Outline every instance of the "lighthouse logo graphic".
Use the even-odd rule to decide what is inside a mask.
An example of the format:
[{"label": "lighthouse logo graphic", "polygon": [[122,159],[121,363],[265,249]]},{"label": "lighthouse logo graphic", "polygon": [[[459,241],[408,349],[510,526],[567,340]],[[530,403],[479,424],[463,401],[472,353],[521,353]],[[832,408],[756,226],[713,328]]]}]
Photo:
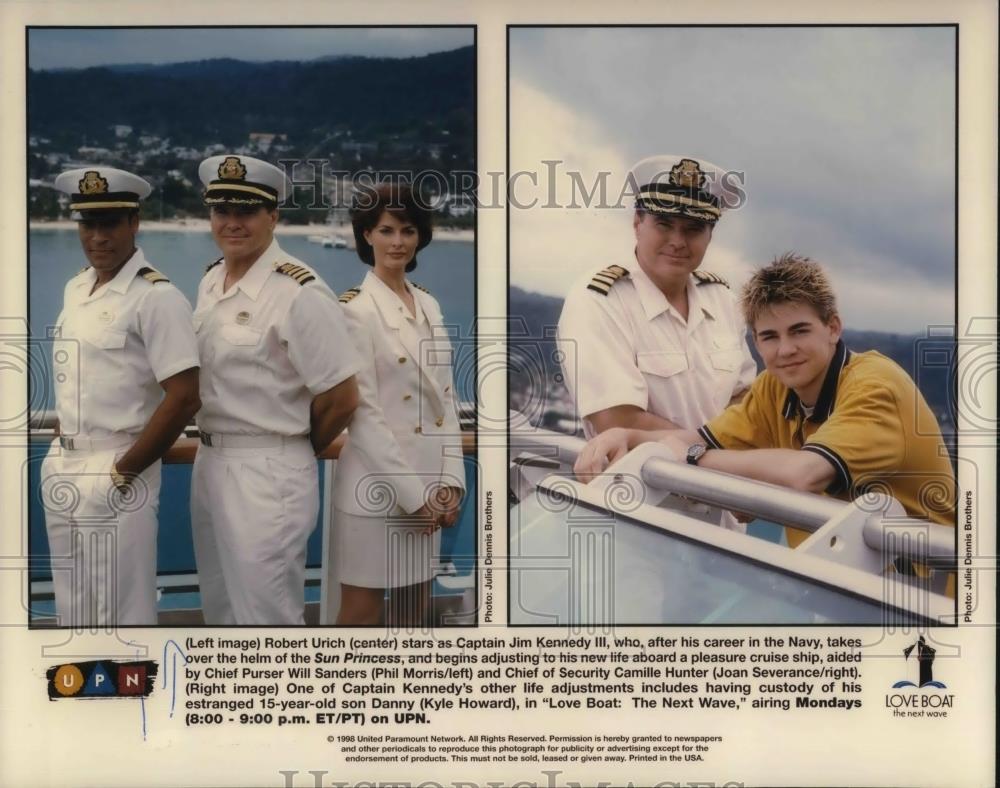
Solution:
[{"label": "lighthouse logo graphic", "polygon": [[893,684],[893,688],[914,687],[923,688],[927,687],[945,689],[946,685],[933,679],[933,664],[937,650],[926,644],[924,637],[920,636],[916,642],[903,649],[904,658],[908,661],[912,653],[916,651],[915,659],[919,668],[919,683],[915,684],[908,680],[902,680]]}]

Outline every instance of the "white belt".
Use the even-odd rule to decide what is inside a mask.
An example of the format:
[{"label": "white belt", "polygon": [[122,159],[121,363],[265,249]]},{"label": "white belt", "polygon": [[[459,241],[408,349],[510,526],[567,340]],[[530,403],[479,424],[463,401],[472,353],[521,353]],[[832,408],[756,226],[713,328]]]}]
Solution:
[{"label": "white belt", "polygon": [[270,448],[294,444],[306,440],[306,436],[255,435],[210,433],[200,432],[200,444],[215,448]]},{"label": "white belt", "polygon": [[59,441],[62,448],[71,451],[97,451],[121,447],[134,443],[137,436],[126,434],[118,434],[103,438],[94,438],[63,436],[59,436]]}]

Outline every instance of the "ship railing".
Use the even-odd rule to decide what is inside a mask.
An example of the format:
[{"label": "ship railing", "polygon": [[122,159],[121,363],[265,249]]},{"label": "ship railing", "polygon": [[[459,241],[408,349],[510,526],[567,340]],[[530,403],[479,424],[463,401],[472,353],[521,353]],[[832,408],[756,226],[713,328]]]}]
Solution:
[{"label": "ship railing", "polygon": [[[163,458],[164,464],[192,464],[199,444],[200,446],[198,427],[192,421]],[[463,454],[468,455],[476,454],[476,411],[474,403],[462,400],[458,407],[459,421],[462,432]],[[58,421],[55,409],[44,409],[33,413],[30,422],[31,435],[33,439],[53,438]],[[334,460],[338,458],[348,436],[344,433],[328,446],[317,458],[324,460]]]},{"label": "ship railing", "polygon": [[[582,438],[533,427],[519,414],[511,414],[509,487],[512,495],[519,502],[537,493],[574,498],[577,502],[615,514],[616,500],[629,502],[618,515],[671,532],[673,523],[690,522],[691,501],[702,504],[701,520],[718,522],[722,510],[748,514],[763,520],[811,534],[796,550],[786,550],[790,559],[807,554],[848,569],[895,581],[914,582],[896,572],[898,560],[908,559],[917,565],[917,576],[931,576],[930,589],[935,595],[944,594],[956,568],[956,529],[907,514],[899,502],[883,492],[867,492],[849,502],[693,466],[674,458],[667,447],[658,443],[643,444],[609,467],[588,485],[577,481],[571,469],[586,442]],[[696,538],[716,546],[742,540],[738,550],[750,549],[761,540],[719,529],[694,529]]]}]

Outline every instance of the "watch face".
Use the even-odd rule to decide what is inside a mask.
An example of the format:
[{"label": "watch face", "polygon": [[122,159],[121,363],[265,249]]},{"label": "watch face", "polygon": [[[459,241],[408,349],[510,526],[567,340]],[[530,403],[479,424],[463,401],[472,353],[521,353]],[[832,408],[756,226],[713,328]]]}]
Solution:
[{"label": "watch face", "polygon": [[687,455],[687,460],[688,464],[697,465],[698,462],[708,449],[704,444],[695,444],[689,448]]}]

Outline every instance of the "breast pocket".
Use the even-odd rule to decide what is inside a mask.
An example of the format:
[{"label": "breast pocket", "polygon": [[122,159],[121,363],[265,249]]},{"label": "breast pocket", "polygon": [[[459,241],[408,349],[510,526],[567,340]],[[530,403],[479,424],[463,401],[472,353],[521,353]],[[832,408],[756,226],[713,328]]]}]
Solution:
[{"label": "breast pocket", "polygon": [[125,348],[127,332],[106,328],[90,328],[80,333],[81,337],[90,344],[102,350],[120,350]]},{"label": "breast pocket", "polygon": [[131,381],[133,370],[131,354],[126,352],[126,332],[101,326],[86,326],[78,333],[79,363],[77,381],[79,396],[84,397],[91,408],[109,408],[108,413],[114,412],[117,405],[109,400],[121,395],[117,390]]},{"label": "breast pocket", "polygon": [[266,344],[263,330],[235,324],[223,324],[216,330],[214,341],[211,341],[212,351],[203,361],[225,377],[232,375],[247,385],[258,385],[260,381],[257,376],[264,370],[273,366],[273,359],[270,364],[266,363]]},{"label": "breast pocket", "polygon": [[738,372],[743,360],[743,353],[739,338],[734,335],[719,335],[712,338],[712,348],[708,353],[712,367],[721,372]]},{"label": "breast pocket", "polygon": [[220,334],[222,338],[227,344],[239,347],[255,347],[259,345],[263,334],[261,330],[247,326],[243,326],[232,324],[226,324],[221,327]]},{"label": "breast pocket", "polygon": [[685,353],[679,352],[655,351],[657,352],[643,352],[637,353],[637,366],[644,375],[662,378],[670,378],[688,369],[688,361]]}]

